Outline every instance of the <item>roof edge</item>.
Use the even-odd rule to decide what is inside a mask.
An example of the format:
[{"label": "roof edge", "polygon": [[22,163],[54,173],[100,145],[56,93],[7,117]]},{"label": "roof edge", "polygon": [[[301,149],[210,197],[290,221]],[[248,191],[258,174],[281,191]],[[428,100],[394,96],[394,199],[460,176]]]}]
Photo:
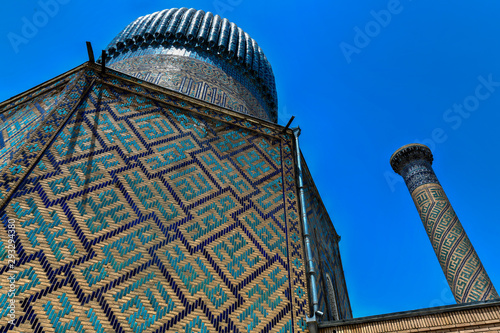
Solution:
[{"label": "roof edge", "polygon": [[405,318],[429,315],[432,314],[438,314],[450,312],[491,307],[500,306],[500,299],[495,300],[483,301],[461,304],[455,304],[429,308],[398,312],[386,314],[363,317],[336,321],[324,322],[319,324],[319,328],[327,328],[350,325],[354,325],[366,323]]}]

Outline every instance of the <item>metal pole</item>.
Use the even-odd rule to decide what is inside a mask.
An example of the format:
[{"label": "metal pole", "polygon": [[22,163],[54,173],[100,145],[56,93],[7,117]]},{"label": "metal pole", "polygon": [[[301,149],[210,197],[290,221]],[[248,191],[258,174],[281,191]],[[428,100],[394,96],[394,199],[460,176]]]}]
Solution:
[{"label": "metal pole", "polygon": [[299,144],[299,138],[301,131],[299,127],[293,129],[296,146],[296,160],[298,175],[299,197],[301,209],[301,218],[303,230],[303,236],[306,253],[306,267],[309,278],[310,290],[310,297],[313,307],[313,311],[311,316],[307,318],[307,324],[311,333],[317,332],[317,320],[316,316],[322,316],[323,314],[319,311],[317,290],[316,283],[316,273],[314,267],[312,250],[308,224],[304,190],[304,185],[302,167]]}]

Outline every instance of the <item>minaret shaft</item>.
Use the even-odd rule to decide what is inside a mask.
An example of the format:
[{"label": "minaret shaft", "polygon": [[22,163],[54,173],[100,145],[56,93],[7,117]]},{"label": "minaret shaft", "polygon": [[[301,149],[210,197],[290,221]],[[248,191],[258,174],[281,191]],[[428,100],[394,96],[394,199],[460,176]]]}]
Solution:
[{"label": "minaret shaft", "polygon": [[419,144],[411,144],[398,149],[391,158],[391,165],[395,171],[403,177],[412,197],[429,238],[457,303],[463,303],[495,299],[499,297],[480,260],[436,176],[431,165],[433,158],[429,148]]}]

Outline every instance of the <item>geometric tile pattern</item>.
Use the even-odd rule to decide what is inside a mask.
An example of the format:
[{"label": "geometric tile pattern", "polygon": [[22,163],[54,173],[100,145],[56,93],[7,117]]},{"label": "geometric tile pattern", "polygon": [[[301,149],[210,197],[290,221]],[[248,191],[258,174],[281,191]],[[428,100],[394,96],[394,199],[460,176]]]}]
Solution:
[{"label": "geometric tile pattern", "polygon": [[[46,117],[62,101],[62,97],[67,91],[69,87],[68,83],[75,78],[76,74],[72,74],[54,83],[42,92],[40,91],[28,94],[19,101],[10,105],[6,105],[0,109],[0,171],[11,161],[15,154],[40,125]],[[30,151],[36,151],[42,148],[37,145],[30,147]]]},{"label": "geometric tile pattern", "polygon": [[[133,76],[158,85],[172,89],[186,95],[245,114],[249,114],[272,122],[273,117],[268,109],[267,104],[263,99],[259,90],[255,88],[255,83],[243,75],[226,62],[213,61],[210,56],[202,56],[201,52],[193,50],[184,53],[184,50],[174,46],[166,47],[155,47],[140,51],[140,55],[132,52],[120,56],[116,59],[112,59],[109,63],[110,67]],[[181,51],[184,56],[178,56]]]},{"label": "geometric tile pattern", "polygon": [[[45,151],[45,147],[52,142],[62,125],[66,123],[73,111],[77,106],[82,107],[79,103],[82,96],[93,78],[93,69],[85,69],[82,65],[79,71],[73,70],[71,75],[67,74],[69,79],[63,93],[58,100],[52,111],[42,119],[40,119],[41,123],[33,129],[29,136],[24,136],[24,144],[16,149],[8,163],[0,172],[0,206],[4,206],[9,194],[20,186],[22,181],[32,170]],[[9,106],[22,105],[15,102],[8,104],[5,102],[0,108],[8,110]],[[44,86],[41,90],[47,91]],[[55,85],[54,89],[59,88]],[[22,99],[27,98],[24,95]]]},{"label": "geometric tile pattern", "polygon": [[[155,89],[147,84],[109,70],[104,77],[98,78],[97,67],[87,66],[76,75],[58,107],[54,108],[2,172],[0,188],[3,194],[0,216],[4,225],[0,230],[0,278],[3,287],[0,291],[0,331],[74,332],[300,332],[307,331],[305,317],[309,309],[292,139],[289,135],[278,134],[266,125],[198,104],[167,91]],[[8,218],[16,221],[16,261],[13,269],[9,268],[2,247],[8,238]],[[17,305],[15,325],[9,324],[7,314],[10,300],[6,276],[16,272],[17,293],[14,297]],[[11,165],[21,165],[17,178],[10,169]],[[40,150],[29,154],[29,147],[38,142]]]},{"label": "geometric tile pattern", "polygon": [[391,157],[390,163],[395,172],[402,176],[409,190],[442,269],[457,303],[463,303],[495,299],[499,297],[468,237],[450,203],[432,168],[433,155],[429,148],[421,144],[409,144],[398,149]]},{"label": "geometric tile pattern", "polygon": [[428,235],[457,303],[463,303],[496,299],[499,297],[467,235],[443,190],[439,184],[431,183],[419,187],[411,194]]},{"label": "geometric tile pattern", "polygon": [[451,205],[432,168],[433,156],[431,151],[427,146],[420,144],[409,144],[400,148],[391,156],[390,163],[394,171],[402,176],[408,188],[448,283],[457,303],[463,303],[495,299],[499,297],[468,237]]}]

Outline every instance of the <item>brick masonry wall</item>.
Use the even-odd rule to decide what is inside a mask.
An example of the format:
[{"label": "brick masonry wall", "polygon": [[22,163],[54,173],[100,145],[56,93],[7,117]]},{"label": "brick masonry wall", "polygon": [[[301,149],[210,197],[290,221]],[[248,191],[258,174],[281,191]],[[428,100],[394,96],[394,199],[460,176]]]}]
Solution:
[{"label": "brick masonry wall", "polygon": [[[81,70],[59,104],[47,117],[0,175],[0,217],[4,225],[0,232],[0,331],[27,332],[186,332],[307,332],[305,321],[308,300],[303,247],[295,174],[293,138],[270,125],[210,106],[109,70],[104,77],[98,76],[97,67],[90,66]],[[9,219],[16,221],[16,265],[10,269],[6,255]],[[6,278],[16,271],[16,325],[9,324],[9,285]]]},{"label": "brick masonry wall", "polygon": [[378,316],[359,318],[342,323],[340,322],[323,324],[319,331],[321,333],[349,333],[354,332],[359,333],[368,332],[372,333],[391,332],[402,332],[406,333],[415,332],[459,332],[463,333],[468,332],[500,332],[500,301],[462,306],[453,306],[430,309]]},{"label": "brick masonry wall", "polygon": [[352,318],[352,313],[342,266],[339,248],[339,242],[340,238],[336,232],[331,220],[318,192],[304,158],[302,158],[304,169],[304,176],[307,216],[311,231],[312,247],[314,257],[313,260],[315,267],[318,292],[319,308],[324,314],[319,321],[326,321],[338,319],[345,319]]},{"label": "brick masonry wall", "polygon": [[[245,114],[249,114],[272,122],[271,112],[263,107],[267,104],[261,98],[257,99],[254,95],[261,96],[254,86],[252,94],[249,89],[254,85],[235,71],[228,73],[214,64],[210,64],[208,59],[204,61],[185,56],[165,55],[152,54],[138,56],[111,63],[110,67],[138,78],[176,91],[195,98]],[[239,82],[245,82],[246,86]]]},{"label": "brick masonry wall", "polygon": [[5,103],[0,109],[0,170],[7,166],[29,137],[35,132],[46,116],[52,112],[62,100],[62,96],[67,93],[71,81],[75,79],[76,74],[65,76],[41,89],[38,89],[21,97],[16,99],[10,103]]}]

